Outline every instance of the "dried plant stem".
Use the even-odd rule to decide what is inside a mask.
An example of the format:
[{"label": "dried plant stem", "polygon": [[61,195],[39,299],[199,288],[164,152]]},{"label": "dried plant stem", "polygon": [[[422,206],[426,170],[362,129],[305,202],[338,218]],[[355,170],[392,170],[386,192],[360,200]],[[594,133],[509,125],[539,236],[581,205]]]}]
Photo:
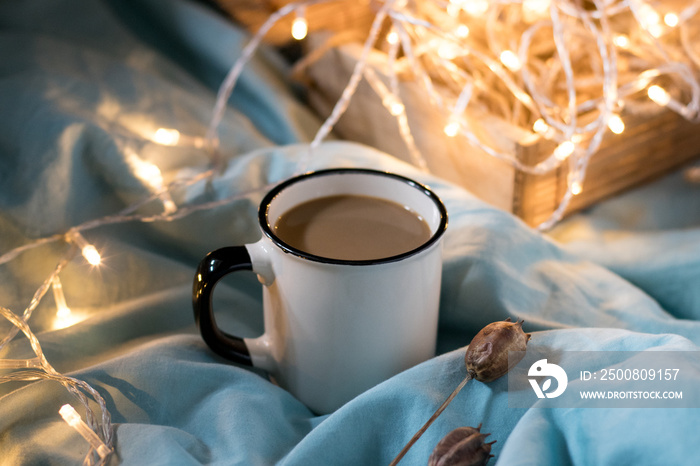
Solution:
[{"label": "dried plant stem", "polygon": [[469,371],[466,376],[462,381],[435,412],[421,428],[416,433],[389,465],[390,466],[396,466],[413,445],[422,435],[451,402],[467,383],[469,381],[473,378],[473,374]]}]

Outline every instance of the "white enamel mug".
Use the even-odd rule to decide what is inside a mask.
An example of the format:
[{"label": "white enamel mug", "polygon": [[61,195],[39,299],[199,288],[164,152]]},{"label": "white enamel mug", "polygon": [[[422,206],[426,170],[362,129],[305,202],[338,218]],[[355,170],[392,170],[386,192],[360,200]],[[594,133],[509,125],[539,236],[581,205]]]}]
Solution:
[{"label": "white enamel mug", "polygon": [[[281,385],[316,413],[329,413],[369,388],[408,368],[434,356],[436,340],[442,266],[441,239],[447,227],[447,212],[441,200],[428,188],[403,176],[367,169],[330,169],[305,174],[283,182],[266,195],[261,203],[258,217],[263,237],[256,243],[219,249],[208,254],[199,265],[194,281],[193,300],[195,319],[205,342],[218,354],[238,363],[264,369]],[[338,260],[316,256],[288,245],[274,234],[274,223],[281,214],[302,203],[316,198],[346,194],[371,196],[395,202],[414,211],[428,223],[432,235],[425,243],[413,250],[377,260]],[[217,327],[212,306],[212,293],[217,282],[224,276],[238,270],[253,270],[263,285],[264,334],[256,338],[241,338],[225,333]]]}]

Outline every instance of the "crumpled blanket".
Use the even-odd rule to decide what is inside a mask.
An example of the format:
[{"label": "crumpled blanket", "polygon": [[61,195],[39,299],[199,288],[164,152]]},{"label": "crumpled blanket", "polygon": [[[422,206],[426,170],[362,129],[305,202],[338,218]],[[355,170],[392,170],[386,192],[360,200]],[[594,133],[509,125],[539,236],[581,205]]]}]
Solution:
[{"label": "crumpled blanket", "polygon": [[[219,359],[205,346],[194,325],[191,303],[192,278],[198,262],[211,249],[257,240],[256,208],[266,188],[294,174],[321,122],[306,108],[286,73],[288,65],[270,49],[263,49],[243,72],[219,131],[222,162],[209,182],[185,183],[212,168],[198,141],[206,130],[218,87],[246,41],[247,34],[203,5],[182,0],[165,3],[152,0],[35,0],[0,4],[0,255],[36,240],[66,233],[72,227],[109,218],[142,199],[152,199],[134,211],[145,218],[163,211],[157,187],[139,177],[139,161],[158,165],[164,182],[181,181],[171,199],[185,215],[168,220],[109,222],[83,230],[84,237],[101,251],[102,265],[92,268],[78,254],[59,273],[67,304],[83,321],[58,329],[55,301],[48,292],[29,320],[48,360],[60,372],[88,382],[104,397],[114,425],[115,451],[108,464],[387,465],[464,376],[464,348],[483,325],[509,317],[525,320],[525,330],[533,334],[529,348],[545,351],[700,351],[700,185],[685,182],[681,171],[568,218],[548,234],[539,233],[512,216],[487,205],[466,191],[366,146],[340,141],[324,142],[314,153],[309,168],[370,167],[408,175],[436,190],[448,208],[437,356],[372,388],[329,415],[317,416],[260,372]],[[494,443],[492,465],[700,465],[697,443],[698,408],[587,408],[584,402],[565,408],[509,408],[506,377],[487,384],[471,381],[405,457],[402,464],[425,464],[435,444],[454,427],[480,425]],[[59,418],[58,408],[75,400],[56,382],[42,381],[3,384],[0,391],[0,464],[79,464],[88,450],[88,443]],[[27,250],[0,266],[0,304],[20,315],[40,285],[70,246],[60,238]],[[252,274],[223,282],[217,289],[220,326],[253,337],[262,330],[260,286]],[[2,358],[31,357],[27,341],[19,336],[0,352]],[[173,147],[153,141],[158,128],[178,129],[182,143]],[[700,386],[700,370],[686,374]],[[1,336],[11,328],[2,321]]]}]

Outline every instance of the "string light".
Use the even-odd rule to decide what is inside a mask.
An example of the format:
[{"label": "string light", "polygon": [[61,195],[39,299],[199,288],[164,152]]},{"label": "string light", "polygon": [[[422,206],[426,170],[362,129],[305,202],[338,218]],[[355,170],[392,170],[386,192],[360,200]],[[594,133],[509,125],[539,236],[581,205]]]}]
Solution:
[{"label": "string light", "polygon": [[90,244],[86,240],[78,230],[72,229],[67,234],[67,240],[78,246],[85,260],[92,266],[97,266],[101,264],[101,256],[94,245]]},{"label": "string light", "polygon": [[443,130],[445,134],[449,137],[455,137],[459,132],[460,128],[460,124],[458,120],[453,118],[445,125]]},{"label": "string light", "polygon": [[28,369],[32,369],[41,368],[41,361],[37,358],[30,359],[21,359],[17,360],[13,359],[0,359],[0,370],[9,370]]},{"label": "string light", "polygon": [[[393,24],[391,30],[403,31],[402,45],[402,70],[410,69],[418,84],[426,94],[426,102],[452,115],[443,129],[450,137],[463,136],[470,144],[528,174],[541,174],[558,167],[573,149],[583,158],[582,162],[570,166],[582,180],[589,160],[601,143],[605,130],[614,134],[624,131],[624,122],[614,113],[616,109],[624,108],[626,99],[635,100],[634,93],[648,84],[649,77],[668,76],[677,85],[690,91],[688,104],[680,103],[661,93],[655,101],[688,119],[697,121],[700,104],[700,87],[693,69],[694,56],[684,24],[698,9],[689,7],[680,14],[667,13],[662,24],[660,14],[648,3],[638,0],[603,6],[595,3],[586,7],[555,0],[527,0],[511,3],[491,3],[483,1],[450,0],[444,11],[444,19],[433,7],[422,9],[431,2],[387,3]],[[540,120],[548,122],[533,125],[545,139],[569,141],[544,160],[532,166],[524,165],[512,154],[504,153],[484,142],[458,114],[449,98],[439,87],[443,84],[459,92],[458,86],[476,85],[475,105],[498,110],[499,116],[516,125],[531,124]],[[649,42],[638,30],[646,31],[657,38],[674,24],[680,28],[682,41]],[[495,60],[479,47],[463,40],[472,37],[471,17],[483,37],[475,37],[474,44],[485,43],[491,51],[499,50]],[[540,228],[556,223],[564,212],[569,198],[562,198],[560,206]],[[533,70],[553,69],[548,80],[538,79]],[[628,13],[637,21],[630,24],[611,19]],[[411,109],[402,108],[400,113],[385,105],[392,115],[402,119]],[[587,67],[590,57],[597,54],[601,64],[591,68]],[[551,21],[550,44],[542,33],[548,25],[542,19]],[[562,102],[557,92],[568,102],[568,108],[556,108],[552,101]],[[519,39],[516,34],[523,22],[532,24]],[[346,89],[341,99],[345,108],[353,93]],[[593,83],[601,83],[600,95],[588,91]],[[410,132],[401,131],[407,146],[413,141]],[[612,45],[626,51],[624,55],[610,54]],[[674,63],[653,62],[659,58],[674,56]],[[511,5],[522,5],[521,15],[513,14]],[[589,118],[592,109],[601,113],[593,123]],[[470,57],[466,68],[456,59]],[[556,49],[557,53],[550,56],[542,51]],[[650,46],[657,48],[660,53],[649,53]],[[666,48],[683,48],[668,53]],[[507,89],[512,95],[498,94]],[[497,62],[511,72],[506,74]],[[529,114],[531,123],[521,117]],[[511,45],[520,44],[517,52]],[[557,75],[567,79],[550,79]],[[365,65],[361,58],[358,66]]]},{"label": "string light", "polygon": [[67,305],[63,291],[62,284],[57,274],[52,279],[52,287],[54,298],[56,304],[58,317],[66,317],[70,315],[71,311]]},{"label": "string light", "polygon": [[518,71],[522,66],[519,59],[515,53],[510,50],[504,50],[500,55],[500,61],[508,68],[512,71]]},{"label": "string light", "polygon": [[624,133],[625,125],[622,119],[619,115],[614,114],[610,116],[608,122],[608,126],[611,131],[615,134],[619,134]]},{"label": "string light", "polygon": [[455,30],[455,34],[458,38],[463,39],[467,38],[470,34],[470,30],[468,26],[464,24],[459,24]]},{"label": "string light", "polygon": [[183,134],[175,128],[159,128],[152,133],[152,135],[148,138],[154,143],[165,146],[169,146],[192,147],[200,149],[204,148],[205,142],[205,138],[198,136],[194,136]]},{"label": "string light", "polygon": [[52,289],[55,303],[57,310],[54,322],[53,329],[62,329],[73,325],[83,319],[78,318],[67,305],[61,282],[58,275],[55,275],[52,279]]},{"label": "string light", "polygon": [[664,21],[667,26],[672,27],[676,27],[679,23],[679,19],[678,15],[672,12],[668,13],[664,16]]},{"label": "string light", "polygon": [[664,106],[668,105],[671,99],[670,94],[665,90],[661,87],[657,85],[653,85],[648,88],[647,93],[650,99],[659,105]]},{"label": "string light", "polygon": [[154,164],[142,159],[133,153],[128,151],[127,156],[127,162],[133,168],[135,176],[141,180],[146,182],[153,187],[160,188],[163,184],[162,174],[159,168]]},{"label": "string light", "polygon": [[539,134],[546,134],[550,129],[549,125],[541,118],[539,118],[534,122],[533,127],[533,131]]},{"label": "string light", "polygon": [[616,34],[613,39],[613,43],[618,47],[625,49],[629,47],[630,43],[629,37],[627,35],[623,34]]},{"label": "string light", "polygon": [[436,41],[440,44],[437,47],[437,53],[440,58],[447,60],[452,60],[463,54],[463,49],[459,45],[449,41],[439,40],[441,41]]},{"label": "string light", "polygon": [[78,246],[83,256],[88,263],[94,266],[100,265],[101,261],[101,256],[94,245],[88,243],[78,230],[72,229],[67,235],[67,240]]},{"label": "string light", "polygon": [[[532,130],[548,139],[557,139],[563,135],[571,135],[550,156],[558,161],[584,140],[581,133],[593,134],[597,132],[595,124],[588,124],[585,129],[576,128],[574,115],[568,115],[568,121],[553,121],[551,111],[547,122],[538,113],[548,112],[553,100],[530,73],[530,69],[539,65],[535,62],[520,62],[521,57],[528,58],[527,50],[542,27],[541,23],[534,24],[524,32],[519,42],[512,34],[515,30],[508,21],[518,18],[510,14],[509,4],[490,4],[485,0],[450,0],[449,6],[465,12],[483,25],[488,34],[485,41],[491,48],[500,47],[502,51],[498,57],[513,74],[513,78],[503,74],[487,54],[463,41],[452,46],[445,46],[455,39],[471,38],[472,32],[461,15],[456,26],[454,21],[448,22],[451,35],[441,29],[440,11],[430,10],[431,14],[424,17],[423,2],[381,2],[376,17],[388,14],[393,24],[386,39],[389,44],[401,44],[403,50],[402,67],[412,70],[426,92],[426,101],[445,110],[451,115],[444,129],[451,138],[461,134],[487,153],[507,161],[524,172],[541,174],[544,168],[555,168],[555,163],[545,162],[532,167],[524,166],[510,154],[501,153],[480,141],[458,115],[444,93],[439,93],[433,80],[437,74],[445,81],[451,79],[460,86],[476,84],[475,105],[498,108],[505,114],[511,112],[507,99],[512,98],[515,106],[526,107],[533,117]],[[607,74],[590,77],[590,82],[598,81],[608,83],[607,93],[601,101],[596,94],[578,104],[580,109],[591,109],[600,102],[617,106],[635,90],[646,77],[646,69],[658,76],[665,74],[678,86],[689,86],[690,96],[689,103],[680,109],[687,118],[698,119],[698,83],[691,68],[684,61],[684,44],[636,44],[640,34],[634,34],[634,26],[604,33],[603,24],[610,28],[612,23],[606,22],[606,15],[620,15],[629,9],[642,29],[661,23],[659,13],[647,3],[637,0],[617,4],[606,10],[579,10],[575,5],[554,0],[524,0],[512,5],[521,5],[522,11],[544,15],[550,13],[553,35],[549,40],[564,47],[570,39],[590,36],[592,40],[578,41],[578,48],[585,49],[590,44],[595,49],[580,51],[585,55],[594,54],[597,46],[602,61],[611,59],[605,47],[606,37],[611,37],[614,45],[627,50],[637,69],[644,70],[644,61],[671,55],[677,59],[670,67],[648,62],[644,71],[622,83],[617,83],[618,74],[610,74],[612,61],[599,68]],[[232,89],[241,71],[266,33],[280,19],[293,12],[300,37],[301,28],[308,30],[304,7],[325,2],[315,0],[285,5],[271,16],[248,43],[222,84],[205,139],[195,138],[188,143],[176,128],[157,128],[151,139],[161,145],[179,145],[188,144],[207,149],[216,148],[216,132]],[[177,206],[167,199],[169,192],[157,167],[142,159],[133,159],[136,166],[135,175],[150,185],[166,205],[164,219],[172,218]],[[423,68],[420,61],[431,51],[411,42],[421,37],[441,39],[436,54],[451,57],[471,55],[470,65],[478,72],[479,78],[476,82],[467,69],[461,69],[449,63],[428,60],[432,66]],[[87,261],[95,266],[101,263],[101,257],[95,246],[89,245],[76,230],[66,237],[78,245]],[[680,13],[670,12],[664,15],[664,24],[684,30],[684,25],[698,8],[689,7]],[[654,84],[647,89],[649,98],[661,106],[671,106],[674,110],[679,106],[663,88]],[[393,117],[404,118],[407,110],[395,92],[382,102]],[[606,124],[610,131],[617,132],[625,125],[611,110],[603,108],[607,117],[596,120]],[[556,71],[553,76],[574,65],[574,61],[554,61],[545,55]],[[27,248],[23,246],[0,255],[0,263],[6,263]],[[322,139],[342,111],[342,105],[339,111],[328,120],[315,141]],[[519,53],[499,46],[501,37],[511,43],[521,42]],[[346,105],[354,92],[354,88],[347,87],[342,99]],[[490,94],[498,87],[512,92],[511,96]],[[44,238],[27,247],[37,246],[56,239]],[[662,53],[653,54],[646,51],[651,46],[659,48]],[[370,34],[365,45],[371,47],[376,35]],[[593,154],[595,147],[582,148],[582,153]],[[676,47],[673,54],[667,53],[660,47]],[[453,18],[454,10],[445,9],[445,17]],[[577,90],[570,88],[565,91],[575,98]],[[563,23],[562,15],[568,16],[566,28],[560,27]],[[692,63],[693,52],[688,50],[685,56]],[[609,93],[619,94],[619,99],[608,98]],[[409,131],[402,131],[406,140],[411,137]],[[575,54],[578,50],[574,46],[567,54]],[[389,70],[392,76],[398,75],[395,70]],[[367,58],[361,57],[359,68]],[[211,152],[213,161],[216,156],[215,150]],[[488,97],[498,97],[490,103]],[[494,14],[487,14],[492,7]],[[443,66],[439,73],[434,71]]]},{"label": "string light", "polygon": [[554,155],[557,159],[561,161],[565,160],[574,152],[575,148],[575,144],[571,140],[565,141],[560,144],[556,147],[554,151]]},{"label": "string light", "polygon": [[179,131],[175,129],[164,128],[160,128],[155,131],[152,140],[159,144],[169,146],[173,146],[177,145],[180,140],[181,135]]},{"label": "string light", "polygon": [[636,3],[639,3],[638,12],[640,19],[640,23],[643,28],[647,28],[660,23],[660,17],[656,10],[650,5],[641,1],[637,0]]},{"label": "string light", "polygon": [[578,181],[574,181],[571,186],[571,193],[574,195],[579,195],[582,191],[582,184]]},{"label": "string light", "polygon": [[95,246],[91,245],[86,245],[81,251],[86,260],[92,265],[96,266],[100,265],[101,261],[101,257]]},{"label": "string light", "polygon": [[[105,465],[113,451],[113,433],[111,419],[105,401],[97,391],[84,381],[62,375],[55,370],[47,360],[36,336],[31,330],[26,322],[7,308],[0,306],[0,315],[10,322],[15,330],[21,331],[29,341],[30,346],[36,357],[24,360],[7,360],[0,364],[0,368],[13,369],[14,372],[0,375],[0,383],[10,381],[32,381],[42,379],[58,382],[68,390],[82,405],[86,411],[90,425],[84,423],[73,407],[69,405],[62,407],[59,412],[66,422],[90,442],[91,448],[84,460],[83,464]],[[99,407],[101,412],[100,421],[96,419],[86,394],[90,396]],[[62,266],[62,261],[51,276],[55,276]],[[95,432],[96,428],[100,430],[102,438]],[[99,456],[96,462],[93,457],[94,452]]]},{"label": "string light", "polygon": [[99,438],[81,418],[75,409],[69,404],[65,404],[60,408],[59,413],[66,423],[73,428],[86,440],[87,440],[101,458],[104,459],[113,451]]},{"label": "string light", "polygon": [[526,20],[527,21],[531,22],[544,17],[548,11],[551,5],[551,0],[523,0],[522,5],[523,15]]},{"label": "string light", "polygon": [[305,9],[300,7],[297,11],[297,15],[293,21],[292,24],[291,34],[294,39],[298,40],[302,40],[307,36],[308,30],[308,24],[305,15]]},{"label": "string light", "polygon": [[[560,166],[570,153],[577,152],[582,160],[568,166],[582,182],[588,162],[600,145],[605,132],[624,131],[624,123],[614,114],[616,109],[625,108],[625,99],[634,100],[636,92],[649,84],[649,80],[665,74],[675,85],[690,91],[688,104],[677,103],[666,94],[659,94],[655,101],[690,120],[697,120],[700,109],[700,84],[693,70],[698,63],[687,30],[688,19],[697,13],[697,7],[691,6],[669,18],[671,25],[677,15],[681,41],[650,41],[643,31],[659,38],[668,24],[646,0],[631,0],[616,3],[596,2],[586,5],[558,0],[522,0],[518,2],[490,2],[486,0],[450,0],[443,2],[421,1],[376,2],[375,20],[346,87],[328,119],[324,122],[299,165],[303,172],[314,149],[331,130],[350,103],[363,70],[368,67],[367,52],[376,39],[378,21],[388,15],[392,23],[386,40],[392,50],[400,42],[403,57],[389,59],[388,76],[407,75],[414,79],[413,85],[425,94],[425,102],[448,116],[443,130],[448,137],[462,136],[470,144],[528,174],[541,175]],[[549,140],[567,141],[535,165],[525,165],[512,153],[506,153],[482,140],[461,115],[470,113],[466,107],[457,112],[453,97],[461,98],[467,86],[475,86],[474,107],[492,109],[498,117],[515,126],[525,126]],[[207,134],[213,140],[228,99],[242,68],[266,32],[281,18],[298,10],[299,5],[313,6],[326,0],[287,4],[268,18],[251,40],[221,86],[217,103]],[[373,86],[390,115],[397,119],[402,137],[412,159],[423,167],[427,166],[417,149],[405,116],[412,110],[377,91],[380,86]],[[561,219],[570,200],[566,195],[553,215],[538,227],[545,230]],[[612,46],[625,50],[625,54],[612,54]],[[589,118],[592,111],[601,113],[593,122]],[[569,102],[563,109],[552,102]],[[633,21],[617,21],[626,14]],[[673,55],[673,63],[664,62]],[[590,90],[599,84],[599,90]]]},{"label": "string light", "polygon": [[461,8],[470,15],[477,17],[483,15],[489,8],[489,0],[463,0],[461,3]]},{"label": "string light", "polygon": [[388,108],[389,111],[392,116],[397,116],[404,112],[405,108],[403,104],[395,97],[392,94],[385,99],[383,101],[384,106]]},{"label": "string light", "polygon": [[124,150],[127,164],[131,167],[135,176],[142,181],[155,193],[161,193],[159,196],[164,206],[164,210],[168,214],[175,212],[177,207],[168,191],[164,189],[164,180],[161,172],[158,166],[149,161],[143,159],[137,155],[134,151],[125,146]]}]

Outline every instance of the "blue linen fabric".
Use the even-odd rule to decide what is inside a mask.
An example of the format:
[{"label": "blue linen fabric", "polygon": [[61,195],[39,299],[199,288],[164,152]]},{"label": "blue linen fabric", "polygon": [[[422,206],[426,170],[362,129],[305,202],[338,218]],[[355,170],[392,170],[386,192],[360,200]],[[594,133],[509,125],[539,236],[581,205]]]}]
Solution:
[{"label": "blue linen fabric", "polygon": [[[181,207],[221,201],[219,206],[169,221],[110,224],[83,232],[100,249],[105,263],[94,269],[77,256],[60,273],[68,305],[86,319],[64,329],[54,329],[56,307],[49,292],[29,320],[48,359],[57,370],[88,382],[103,395],[115,426],[116,450],[109,464],[387,465],[464,376],[464,347],[485,324],[508,317],[526,320],[525,329],[533,334],[529,348],[556,351],[698,351],[700,333],[700,186],[684,181],[680,172],[571,217],[545,236],[510,215],[489,206],[462,189],[365,146],[340,141],[323,143],[313,154],[309,168],[370,167],[405,174],[431,186],[445,202],[451,219],[444,241],[444,267],[437,356],[370,389],[331,414],[318,416],[258,371],[224,361],[209,351],[193,326],[191,287],[195,267],[208,250],[257,240],[256,206],[267,187],[294,174],[320,122],[297,98],[283,61],[270,50],[262,50],[244,71],[219,130],[225,165],[210,184],[199,183],[176,190],[176,201]],[[112,215],[154,192],[133,171],[133,155],[157,163],[167,180],[185,179],[209,169],[209,159],[196,147],[157,145],[148,139],[157,128],[176,128],[184,135],[204,135],[218,87],[246,41],[246,34],[204,6],[184,1],[126,0],[25,1],[0,3],[0,254],[36,239],[62,233],[79,224]],[[590,409],[582,405],[555,409],[509,408],[506,378],[488,384],[471,381],[404,459],[404,464],[425,464],[435,444],[454,427],[481,424],[495,441],[491,463],[502,465],[700,465],[697,437],[699,409]],[[89,445],[57,415],[61,405],[75,400],[55,381],[3,384],[0,390],[0,462],[4,464],[78,464]],[[69,246],[60,240],[33,249],[0,266],[0,304],[20,314]],[[240,274],[216,288],[221,326],[248,337],[262,330],[260,287],[253,275]],[[18,336],[0,355],[11,358],[30,357],[29,344]],[[157,198],[139,211],[159,211]],[[689,375],[700,385],[700,372]],[[1,336],[10,328],[2,321]]]}]

